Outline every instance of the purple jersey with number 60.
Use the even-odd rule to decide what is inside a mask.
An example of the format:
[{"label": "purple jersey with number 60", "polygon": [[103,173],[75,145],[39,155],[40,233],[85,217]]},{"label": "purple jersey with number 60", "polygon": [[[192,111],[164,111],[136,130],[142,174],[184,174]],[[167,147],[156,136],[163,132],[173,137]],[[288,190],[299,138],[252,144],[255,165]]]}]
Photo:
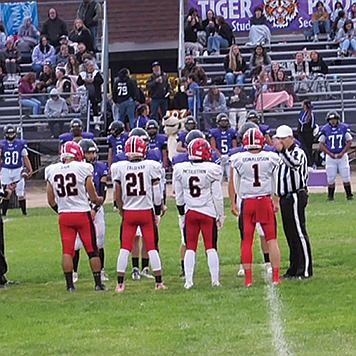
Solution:
[{"label": "purple jersey with number 60", "polygon": [[320,141],[325,142],[327,149],[331,152],[335,154],[342,152],[346,145],[348,140],[352,140],[352,137],[350,127],[348,124],[342,123],[341,122],[335,127],[330,126],[332,125],[327,124],[322,127],[320,131]]},{"label": "purple jersey with number 60", "polygon": [[23,165],[22,156],[27,155],[27,140],[16,139],[12,142],[10,142],[5,139],[0,141],[1,154],[2,166],[4,168],[12,169],[21,168]]}]

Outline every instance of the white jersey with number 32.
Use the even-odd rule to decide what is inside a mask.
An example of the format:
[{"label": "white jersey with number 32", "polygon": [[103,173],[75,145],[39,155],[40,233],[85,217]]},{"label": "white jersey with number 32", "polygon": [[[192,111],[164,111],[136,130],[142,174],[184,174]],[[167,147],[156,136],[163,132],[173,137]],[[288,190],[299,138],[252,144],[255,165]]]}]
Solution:
[{"label": "white jersey with number 32", "polygon": [[221,167],[211,162],[203,162],[195,163],[190,161],[181,163],[175,165],[173,179],[176,196],[177,205],[185,205],[185,210],[193,210],[215,218],[217,215],[222,216],[223,214],[223,204],[222,206],[223,197],[221,185],[222,174]]},{"label": "white jersey with number 32", "polygon": [[111,167],[112,175],[112,179],[120,183],[122,192],[123,208],[125,210],[146,210],[154,208],[153,197],[153,181],[159,181],[161,177],[161,167],[160,163],[150,160],[143,160],[141,161],[122,161],[114,163]]},{"label": "white jersey with number 32", "polygon": [[273,195],[274,183],[275,168],[279,166],[279,157],[277,153],[268,151],[262,151],[258,153],[252,153],[247,151],[234,154],[230,158],[232,168],[233,167],[236,179],[237,193],[240,197],[242,199],[252,198],[260,196]]},{"label": "white jersey with number 32", "polygon": [[67,212],[86,212],[91,210],[86,190],[86,179],[93,175],[94,168],[91,164],[83,162],[72,161],[72,162],[66,164],[61,162],[48,166],[45,171],[45,179],[50,183],[53,188],[58,208],[58,213]]}]

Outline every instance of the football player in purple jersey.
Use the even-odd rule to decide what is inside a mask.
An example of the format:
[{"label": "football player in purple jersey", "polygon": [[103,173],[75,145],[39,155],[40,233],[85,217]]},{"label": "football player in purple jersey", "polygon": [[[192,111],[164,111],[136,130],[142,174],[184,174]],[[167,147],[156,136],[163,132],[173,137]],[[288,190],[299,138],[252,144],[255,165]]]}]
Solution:
[{"label": "football player in purple jersey", "polygon": [[[1,169],[2,182],[5,186],[11,183],[16,183],[16,195],[18,196],[20,207],[24,216],[27,215],[26,207],[25,184],[25,179],[30,179],[33,173],[31,162],[28,157],[27,145],[27,141],[15,138],[17,134],[15,127],[11,125],[6,125],[4,128],[4,135],[5,139],[0,141]],[[6,215],[9,204],[9,200],[10,196],[3,198],[2,207],[2,212],[5,217]],[[25,170],[23,166],[23,165],[25,165]]]},{"label": "football player in purple jersey", "polygon": [[184,123],[186,131],[178,133],[177,138],[177,143],[178,141],[177,148],[177,152],[187,152],[187,145],[185,141],[187,136],[189,132],[196,129],[196,122],[193,116],[189,116],[186,118],[185,125]]},{"label": "football player in purple jersey", "polygon": [[272,142],[270,134],[270,126],[265,124],[261,124],[260,121],[260,117],[257,111],[253,110],[251,110],[248,114],[246,119],[248,123],[249,122],[252,122],[258,125],[260,131],[261,131],[265,138],[266,142],[268,145],[272,145]]},{"label": "football player in purple jersey", "polygon": [[353,197],[350,180],[350,167],[349,163],[348,152],[352,144],[352,137],[350,127],[349,125],[340,121],[340,116],[336,111],[332,110],[327,113],[326,118],[327,124],[322,127],[320,131],[320,137],[319,139],[321,148],[326,155],[326,169],[328,184],[328,201],[334,201],[335,183],[338,170],[341,175],[347,198],[347,200],[353,200]]},{"label": "football player in purple jersey", "polygon": [[89,132],[83,132],[83,124],[81,120],[77,118],[74,118],[70,123],[70,132],[64,133],[59,136],[60,144],[61,145],[62,145],[66,142],[71,141],[78,143],[83,139],[91,139],[93,140],[95,136],[93,133]]},{"label": "football player in purple jersey", "polygon": [[[103,197],[105,202],[107,189],[107,183],[108,167],[106,162],[97,161],[97,157],[98,149],[94,141],[87,139],[83,139],[79,144],[83,151],[83,161],[92,164],[94,168],[93,181],[97,195]],[[91,204],[91,213],[96,229],[96,242],[101,263],[101,281],[108,281],[108,277],[105,271],[104,263],[105,261],[104,245],[106,230],[105,217],[105,213],[103,205],[97,205]],[[73,281],[75,284],[78,280],[78,269],[80,250],[83,244],[78,235],[77,237],[75,247],[75,254],[73,260]]]},{"label": "football player in purple jersey", "polygon": [[160,134],[158,133],[159,129],[159,126],[156,120],[149,120],[146,125],[145,129],[149,136],[149,149],[155,149],[157,148],[160,152],[162,156],[162,161],[164,170],[167,166],[167,159],[168,155],[167,148],[167,136],[164,134]]}]

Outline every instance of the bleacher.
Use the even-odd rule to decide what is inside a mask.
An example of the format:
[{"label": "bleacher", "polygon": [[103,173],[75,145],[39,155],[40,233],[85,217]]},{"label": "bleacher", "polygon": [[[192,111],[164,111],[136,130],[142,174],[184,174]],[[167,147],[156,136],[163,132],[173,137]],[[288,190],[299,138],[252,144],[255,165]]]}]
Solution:
[{"label": "bleacher", "polygon": [[[312,99],[317,122],[321,126],[324,122],[325,114],[331,109],[336,109],[344,113],[345,122],[351,124],[354,130],[356,127],[356,117],[355,113],[356,105],[356,72],[355,68],[356,62],[356,57],[338,57],[338,45],[333,42],[327,42],[322,36],[320,42],[306,42],[303,34],[285,34],[281,35],[272,35],[272,41],[268,53],[273,61],[279,62],[286,69],[286,73],[290,74],[288,67],[288,63],[294,60],[295,52],[302,51],[306,48],[309,51],[316,50],[327,64],[329,69],[327,76],[331,91],[327,93],[314,93],[298,94],[299,101],[295,102],[293,108],[284,108],[280,112],[270,111],[263,112],[263,118],[264,122],[270,125],[272,130],[282,123],[287,124],[295,128],[301,107],[301,102],[305,99]],[[196,57],[196,61],[206,72],[212,82],[217,78],[224,78],[226,73],[223,65],[223,61],[228,49],[224,49],[220,55],[210,56],[202,56]],[[248,37],[236,37],[235,41],[239,46],[241,52],[248,65],[251,54],[251,48],[244,45],[248,40]],[[220,87],[224,94],[230,94],[232,88],[227,86]],[[247,78],[245,83],[247,90],[247,94],[251,83],[251,79]],[[248,108],[252,108],[251,104]]]}]

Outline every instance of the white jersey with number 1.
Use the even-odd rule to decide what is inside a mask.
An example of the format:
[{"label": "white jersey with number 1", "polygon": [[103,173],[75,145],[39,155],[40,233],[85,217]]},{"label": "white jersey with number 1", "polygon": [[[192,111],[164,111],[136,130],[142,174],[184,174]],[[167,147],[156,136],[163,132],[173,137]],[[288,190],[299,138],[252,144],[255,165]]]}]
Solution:
[{"label": "white jersey with number 1", "polygon": [[244,152],[240,152],[235,154],[230,157],[231,165],[236,175],[236,185],[237,193],[241,199],[254,198],[260,196],[272,195],[274,193],[275,185],[275,170],[279,165],[280,159],[277,153],[268,151],[262,151],[258,153],[252,153],[248,151]]},{"label": "white jersey with number 1", "polygon": [[152,181],[159,181],[161,177],[161,164],[151,160],[143,160],[141,161],[122,161],[114,163],[111,167],[112,175],[112,179],[120,183],[122,191],[123,207],[124,210],[146,210],[154,208],[153,198]]},{"label": "white jersey with number 1", "polygon": [[45,179],[50,183],[53,188],[58,208],[58,213],[67,212],[86,212],[91,210],[85,186],[87,178],[93,176],[93,172],[94,168],[91,164],[83,162],[72,161],[72,162],[65,164],[60,162],[60,163],[53,164],[47,167],[45,171]]}]

